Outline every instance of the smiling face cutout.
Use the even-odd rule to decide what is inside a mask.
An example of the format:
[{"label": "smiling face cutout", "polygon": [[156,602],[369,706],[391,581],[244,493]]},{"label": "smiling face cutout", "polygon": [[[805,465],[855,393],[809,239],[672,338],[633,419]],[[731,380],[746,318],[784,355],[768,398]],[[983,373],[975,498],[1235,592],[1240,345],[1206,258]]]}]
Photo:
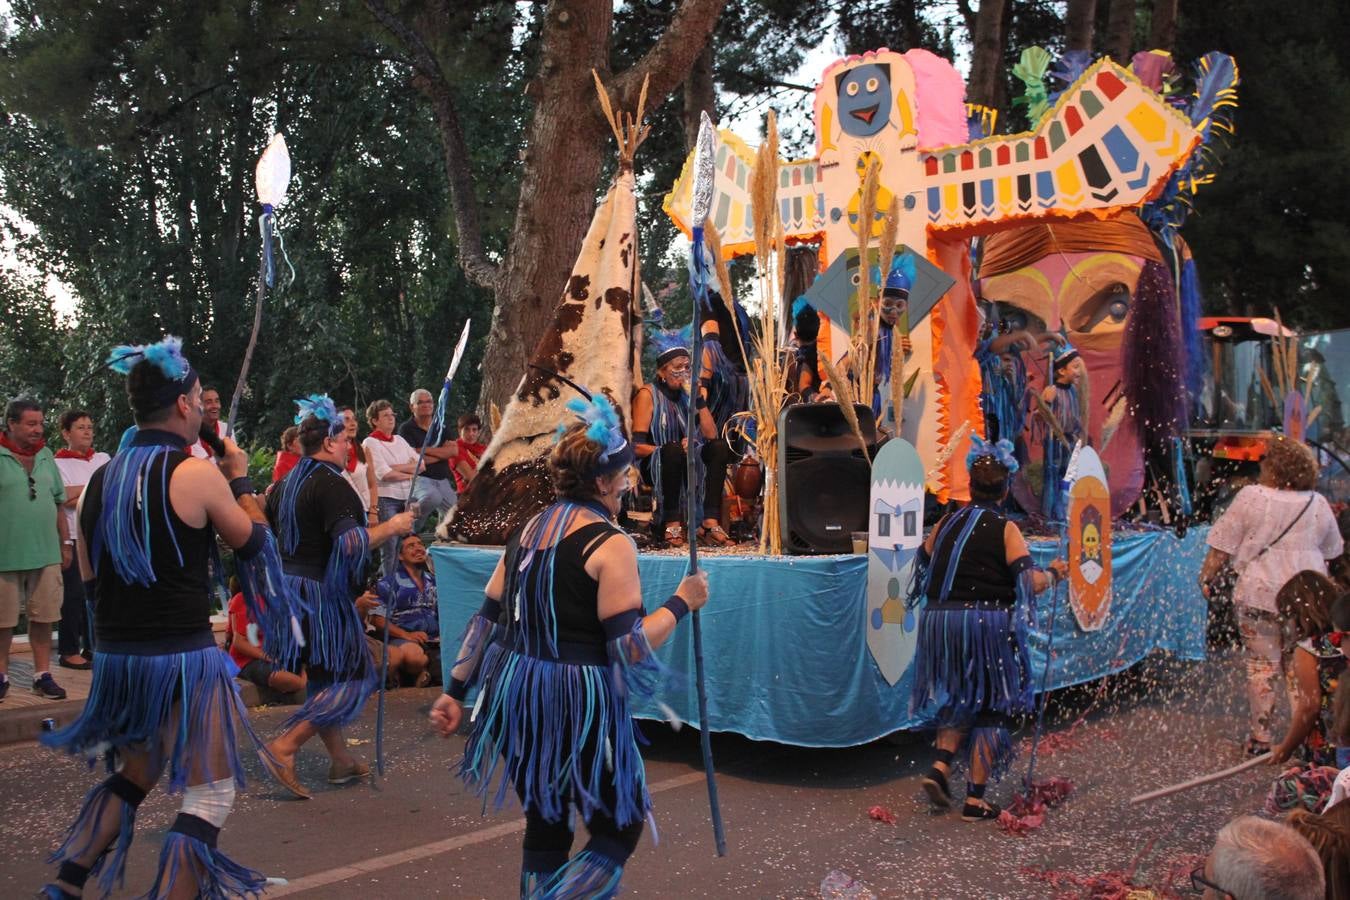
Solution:
[{"label": "smiling face cutout", "polygon": [[890,120],[892,101],[890,66],[883,63],[870,63],[843,71],[837,77],[839,124],[844,133],[857,137],[869,137],[878,134]]}]

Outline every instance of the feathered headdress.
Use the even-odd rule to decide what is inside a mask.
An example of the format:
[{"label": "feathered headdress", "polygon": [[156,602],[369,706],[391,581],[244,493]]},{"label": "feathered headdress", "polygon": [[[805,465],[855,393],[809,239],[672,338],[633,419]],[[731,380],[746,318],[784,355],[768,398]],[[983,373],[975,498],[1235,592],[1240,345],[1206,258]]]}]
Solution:
[{"label": "feathered headdress", "polygon": [[193,371],[190,364],[181,354],[182,340],[175,336],[167,336],[157,343],[149,345],[120,345],[112,349],[107,360],[108,367],[120,374],[129,374],[133,367],[143,360],[151,362],[169,379],[176,382],[185,380],[188,374]]},{"label": "feathered headdress", "polygon": [[1001,439],[996,442],[991,443],[977,435],[971,435],[971,448],[965,460],[968,468],[981,458],[990,457],[1006,468],[1010,475],[1016,473],[1021,466],[1015,456],[1014,447],[1012,443],[1006,439]]},{"label": "feathered headdress", "polygon": [[[609,399],[600,393],[584,398],[574,398],[565,405],[567,409],[577,414],[583,422],[587,423],[586,438],[599,444],[603,448],[599,457],[597,470],[591,474],[597,476],[614,472],[630,464],[635,455],[631,444],[623,432],[621,419]],[[568,428],[567,423],[559,423],[557,436],[561,438]]]},{"label": "feathered headdress", "polygon": [[1053,369],[1057,371],[1079,357],[1079,351],[1071,344],[1066,339],[1054,354]]},{"label": "feathered headdress", "polygon": [[917,272],[912,253],[906,252],[896,256],[885,281],[885,292],[897,292],[902,291],[907,295],[912,287]]},{"label": "feathered headdress", "polygon": [[324,394],[312,394],[305,398],[295,400],[298,410],[293,423],[300,426],[310,416],[329,423],[329,436],[335,436],[345,430],[345,421],[328,395]]},{"label": "feathered headdress", "polygon": [[690,356],[689,348],[692,338],[692,328],[687,325],[682,328],[674,329],[653,328],[648,331],[648,347],[655,355],[658,368],[667,361],[683,351],[683,355]]}]

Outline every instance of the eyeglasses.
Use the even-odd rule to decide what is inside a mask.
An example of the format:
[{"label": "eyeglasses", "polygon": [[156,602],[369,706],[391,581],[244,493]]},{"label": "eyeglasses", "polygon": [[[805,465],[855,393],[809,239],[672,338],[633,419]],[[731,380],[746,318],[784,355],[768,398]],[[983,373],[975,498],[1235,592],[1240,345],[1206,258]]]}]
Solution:
[{"label": "eyeglasses", "polygon": [[27,477],[30,501],[35,501],[37,497],[36,486],[34,479],[30,473]]},{"label": "eyeglasses", "polygon": [[1191,873],[1191,888],[1194,893],[1202,894],[1208,888],[1218,892],[1224,900],[1235,900],[1234,895],[1206,878],[1204,874],[1205,863],[1203,860]]}]

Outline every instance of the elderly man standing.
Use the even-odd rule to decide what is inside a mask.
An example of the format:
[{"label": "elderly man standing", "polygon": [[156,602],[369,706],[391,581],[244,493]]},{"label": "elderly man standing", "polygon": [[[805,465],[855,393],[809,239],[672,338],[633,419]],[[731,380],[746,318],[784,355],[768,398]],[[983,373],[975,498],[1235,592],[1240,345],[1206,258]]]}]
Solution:
[{"label": "elderly man standing", "polygon": [[[442,425],[425,451],[425,468],[418,476],[411,500],[418,502],[420,518],[434,513],[438,522],[457,502],[456,484],[450,469],[459,453],[455,435]],[[434,416],[435,400],[428,390],[419,388],[413,391],[409,399],[411,418],[399,426],[398,433],[415,451],[421,451]]]},{"label": "elderly man standing", "polygon": [[67,494],[51,451],[44,446],[44,411],[35,401],[20,398],[10,401],[5,412],[5,433],[0,435],[0,700],[8,693],[9,651],[21,608],[26,610],[34,670],[33,692],[52,701],[66,698],[66,691],[57,684],[50,673],[52,624],[60,620],[63,595],[61,571],[72,563],[74,549],[66,517],[60,514]]},{"label": "elderly man standing", "polygon": [[1207,899],[1230,898],[1234,900],[1307,900],[1324,897],[1324,874],[1321,861],[1311,843],[1290,825],[1244,815],[1228,823],[1217,835],[1214,847],[1203,863],[1191,873],[1192,888]]}]

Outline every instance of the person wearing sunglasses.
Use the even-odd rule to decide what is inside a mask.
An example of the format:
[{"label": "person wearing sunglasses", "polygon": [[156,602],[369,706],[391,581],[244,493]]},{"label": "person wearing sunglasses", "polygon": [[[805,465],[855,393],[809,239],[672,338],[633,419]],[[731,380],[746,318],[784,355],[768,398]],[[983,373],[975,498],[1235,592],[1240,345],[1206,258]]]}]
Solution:
[{"label": "person wearing sunglasses", "polygon": [[34,674],[32,688],[35,694],[48,700],[63,700],[67,695],[50,674],[53,623],[60,621],[63,592],[61,571],[71,565],[74,549],[67,518],[60,514],[67,495],[52,452],[43,441],[44,415],[41,405],[28,398],[11,399],[6,410],[4,433],[0,434],[0,701],[9,693],[9,650],[21,610],[26,611]]},{"label": "person wearing sunglasses", "polygon": [[1322,863],[1310,842],[1290,825],[1251,816],[1242,816],[1230,822],[1219,831],[1213,848],[1204,861],[1191,872],[1191,890],[1208,900],[1315,900],[1325,895],[1325,881]]}]

